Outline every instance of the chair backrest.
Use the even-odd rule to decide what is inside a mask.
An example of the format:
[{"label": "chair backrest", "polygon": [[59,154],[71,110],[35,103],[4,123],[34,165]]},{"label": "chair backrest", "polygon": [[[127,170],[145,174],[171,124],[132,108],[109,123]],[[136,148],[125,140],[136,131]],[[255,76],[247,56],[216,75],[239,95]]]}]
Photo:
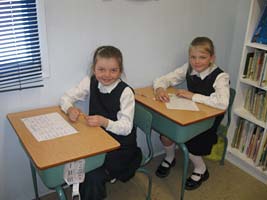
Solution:
[{"label": "chair backrest", "polygon": [[230,87],[230,92],[229,103],[227,111],[227,122],[226,127],[228,128],[230,124],[231,120],[231,114],[232,108],[236,93],[235,89],[231,88]]},{"label": "chair backrest", "polygon": [[134,126],[139,128],[146,136],[146,142],[148,147],[148,151],[149,151],[147,156],[145,156],[145,160],[142,164],[142,166],[146,164],[150,161],[153,156],[153,152],[151,138],[151,134],[152,118],[152,114],[146,110],[140,105],[137,103],[135,106],[134,122]]}]

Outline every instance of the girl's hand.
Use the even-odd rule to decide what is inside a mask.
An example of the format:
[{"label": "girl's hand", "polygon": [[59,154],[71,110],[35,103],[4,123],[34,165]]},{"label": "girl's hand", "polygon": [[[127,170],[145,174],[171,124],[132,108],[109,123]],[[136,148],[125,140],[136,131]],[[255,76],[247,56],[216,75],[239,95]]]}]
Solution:
[{"label": "girl's hand", "polygon": [[93,115],[89,116],[85,116],[85,118],[87,122],[87,123],[89,126],[98,127],[102,126],[102,127],[106,128],[108,125],[108,119],[102,116],[98,115]]},{"label": "girl's hand", "polygon": [[74,107],[70,107],[67,111],[68,116],[69,118],[72,122],[76,122],[81,112],[80,109]]},{"label": "girl's hand", "polygon": [[156,100],[164,102],[169,102],[169,97],[167,93],[164,89],[160,87],[161,88],[157,88],[155,92],[155,96]]},{"label": "girl's hand", "polygon": [[176,92],[176,96],[183,97],[189,99],[193,100],[192,99],[193,95],[195,94],[187,90],[182,89],[178,89]]}]

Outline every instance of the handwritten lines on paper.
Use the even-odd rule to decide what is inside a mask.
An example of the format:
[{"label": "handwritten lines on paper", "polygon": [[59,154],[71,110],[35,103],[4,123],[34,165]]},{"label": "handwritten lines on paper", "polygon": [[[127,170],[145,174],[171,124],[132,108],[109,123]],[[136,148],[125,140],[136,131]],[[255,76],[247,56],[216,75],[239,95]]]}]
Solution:
[{"label": "handwritten lines on paper", "polygon": [[166,103],[166,107],[169,109],[187,110],[194,111],[199,111],[199,109],[195,103],[191,100],[185,98],[179,97],[178,97],[174,94],[168,94],[170,99],[170,101]]},{"label": "handwritten lines on paper", "polygon": [[52,139],[72,134],[77,133],[77,130],[72,127],[59,113],[54,112],[54,113],[45,114],[32,117],[24,118],[21,120],[23,121],[25,125],[35,138],[38,141],[43,141]]}]

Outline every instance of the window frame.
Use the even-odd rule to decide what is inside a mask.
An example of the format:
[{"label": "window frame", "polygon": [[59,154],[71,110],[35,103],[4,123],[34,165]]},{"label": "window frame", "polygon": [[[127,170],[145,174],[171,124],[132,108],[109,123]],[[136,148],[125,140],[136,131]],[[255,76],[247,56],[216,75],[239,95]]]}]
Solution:
[{"label": "window frame", "polygon": [[50,69],[48,57],[48,53],[47,38],[46,20],[45,9],[45,0],[36,0],[37,10],[38,29],[39,34],[39,38],[41,55],[42,68],[43,78],[45,79],[50,77]]}]

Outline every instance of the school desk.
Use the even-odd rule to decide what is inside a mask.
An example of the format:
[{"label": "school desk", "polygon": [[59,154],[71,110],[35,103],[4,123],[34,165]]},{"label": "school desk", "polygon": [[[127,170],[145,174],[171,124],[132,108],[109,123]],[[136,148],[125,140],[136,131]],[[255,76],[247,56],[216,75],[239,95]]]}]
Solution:
[{"label": "school desk", "polygon": [[[66,116],[57,105],[56,107],[51,107],[38,109],[22,112],[8,114],[7,116],[23,147],[29,157],[35,193],[36,199],[39,199],[36,177],[36,172],[38,173],[41,179],[46,186],[51,189],[55,189],[60,200],[66,200],[62,186],[65,182],[63,178],[64,164],[73,161],[81,159],[85,159],[85,171],[87,172],[96,168],[103,164],[106,152],[119,148],[119,143],[106,133],[102,128],[96,127],[90,127],[85,124],[85,121],[81,116],[76,123],[71,123]],[[50,140],[38,142],[20,119],[54,112],[57,112],[73,126],[78,132],[74,134]]]},{"label": "school desk", "polygon": [[[182,200],[184,198],[184,194],[185,184],[187,174],[189,155],[188,150],[185,143],[192,138],[211,127],[214,121],[216,116],[221,114],[226,111],[206,106],[207,105],[197,103],[199,111],[172,110],[167,108],[164,102],[156,101],[152,87],[146,87],[142,88],[135,89],[135,96],[136,102],[152,113],[153,118],[152,123],[152,128],[157,132],[167,137],[173,141],[179,146],[183,153],[184,160],[181,191],[180,199]],[[175,88],[168,88],[167,91],[169,93],[175,93]]]}]

